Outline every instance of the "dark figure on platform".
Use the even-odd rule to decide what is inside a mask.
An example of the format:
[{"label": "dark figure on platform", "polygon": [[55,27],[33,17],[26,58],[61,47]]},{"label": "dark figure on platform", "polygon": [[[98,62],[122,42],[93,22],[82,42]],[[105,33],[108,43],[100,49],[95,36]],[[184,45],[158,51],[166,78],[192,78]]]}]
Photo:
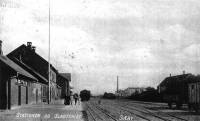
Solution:
[{"label": "dark figure on platform", "polygon": [[77,104],[78,96],[78,94],[76,93],[74,94],[75,106]]},{"label": "dark figure on platform", "polygon": [[71,96],[67,95],[65,97],[64,103],[65,105],[69,105],[70,103],[70,97]]}]

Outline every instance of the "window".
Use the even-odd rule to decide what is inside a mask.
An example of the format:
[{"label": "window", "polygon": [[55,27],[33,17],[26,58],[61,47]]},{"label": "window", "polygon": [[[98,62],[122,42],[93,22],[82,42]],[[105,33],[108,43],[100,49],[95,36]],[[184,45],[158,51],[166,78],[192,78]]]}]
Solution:
[{"label": "window", "polygon": [[45,97],[47,92],[47,90],[46,86],[42,86],[42,96]]},{"label": "window", "polygon": [[192,87],[192,91],[194,89],[194,85],[192,85],[191,89]]}]

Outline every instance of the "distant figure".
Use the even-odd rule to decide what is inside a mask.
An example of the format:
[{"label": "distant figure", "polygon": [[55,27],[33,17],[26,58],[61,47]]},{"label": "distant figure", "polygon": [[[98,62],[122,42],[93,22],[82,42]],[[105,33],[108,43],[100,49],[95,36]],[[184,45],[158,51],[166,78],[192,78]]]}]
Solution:
[{"label": "distant figure", "polygon": [[78,94],[76,93],[74,94],[75,106],[77,104],[78,96]]},{"label": "distant figure", "polygon": [[99,106],[101,103],[101,99],[99,99],[98,102]]},{"label": "distant figure", "polygon": [[81,103],[81,99],[79,94],[78,96],[78,103],[80,106]]},{"label": "distant figure", "polygon": [[71,93],[70,98],[70,105],[73,105],[73,95]]}]

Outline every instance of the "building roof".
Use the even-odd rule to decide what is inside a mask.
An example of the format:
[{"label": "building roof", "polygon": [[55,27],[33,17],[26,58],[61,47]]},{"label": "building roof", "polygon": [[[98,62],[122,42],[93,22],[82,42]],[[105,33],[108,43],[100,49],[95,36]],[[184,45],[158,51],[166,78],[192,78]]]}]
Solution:
[{"label": "building roof", "polygon": [[143,87],[127,87],[129,88],[125,88],[128,89],[147,89]]},{"label": "building roof", "polygon": [[12,58],[14,59],[12,60],[20,66],[31,74],[35,77],[39,79],[38,81],[42,83],[47,84],[48,82],[48,80],[40,74],[30,67],[24,63],[20,61],[16,58]]},{"label": "building roof", "polygon": [[56,80],[57,85],[61,86],[62,87],[66,85],[66,82],[68,82],[68,80],[59,74],[57,76],[57,82]]},{"label": "building roof", "polygon": [[[44,80],[48,80],[48,63],[49,65],[48,61],[47,61],[42,57],[30,48],[24,44],[20,46],[11,52],[7,55],[9,58],[13,60],[14,56],[16,58],[21,58],[18,56],[21,56],[22,62],[26,65],[32,68],[32,70],[33,70],[38,73],[43,77],[46,79]],[[58,74],[58,71],[51,65],[50,65],[52,70],[57,74]]]},{"label": "building roof", "polygon": [[67,81],[65,82],[69,81],[68,78],[64,77],[63,75],[59,73],[57,76],[58,78],[59,79],[63,81]]},{"label": "building roof", "polygon": [[183,82],[188,78],[186,77],[188,77],[192,74],[183,74],[181,75],[171,76],[164,79],[159,85],[160,86],[164,86],[168,84],[176,83]]},{"label": "building roof", "polygon": [[193,83],[200,82],[200,75],[195,75],[197,76],[193,75],[189,75],[191,76],[188,76],[189,83]]},{"label": "building roof", "polygon": [[36,78],[22,68],[7,57],[5,56],[0,55],[0,61],[4,63],[5,65],[9,67],[13,70],[17,72],[21,75],[29,78],[34,80],[38,80]]},{"label": "building roof", "polygon": [[61,76],[65,78],[69,81],[71,81],[71,73],[59,73]]}]

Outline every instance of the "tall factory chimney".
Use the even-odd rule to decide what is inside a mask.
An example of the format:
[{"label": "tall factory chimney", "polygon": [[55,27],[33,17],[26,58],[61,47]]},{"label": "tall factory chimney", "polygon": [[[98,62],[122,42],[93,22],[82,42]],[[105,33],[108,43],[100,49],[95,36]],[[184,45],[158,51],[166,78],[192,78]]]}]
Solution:
[{"label": "tall factory chimney", "polygon": [[185,74],[185,70],[183,70],[183,74]]},{"label": "tall factory chimney", "polygon": [[117,94],[119,90],[119,81],[118,83],[119,79],[118,81],[118,75],[117,78]]},{"label": "tall factory chimney", "polygon": [[0,40],[0,55],[3,55],[2,44],[2,40]]}]

